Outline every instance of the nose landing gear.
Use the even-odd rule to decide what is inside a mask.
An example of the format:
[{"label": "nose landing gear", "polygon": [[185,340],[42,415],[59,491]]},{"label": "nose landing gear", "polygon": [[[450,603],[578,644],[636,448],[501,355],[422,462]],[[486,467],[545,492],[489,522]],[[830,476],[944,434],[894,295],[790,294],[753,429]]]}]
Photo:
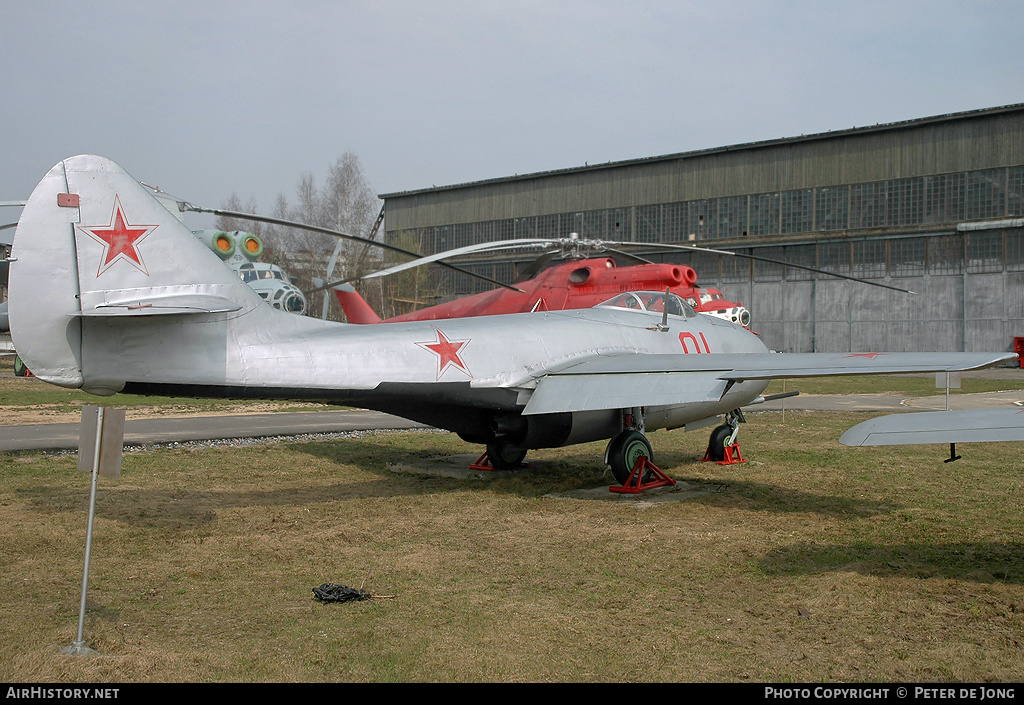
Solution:
[{"label": "nose landing gear", "polygon": [[741,457],[739,445],[735,440],[738,433],[738,424],[746,422],[740,409],[736,409],[726,414],[725,423],[715,428],[711,434],[705,455],[701,460],[705,462],[712,461],[722,465],[743,463],[747,461]]}]

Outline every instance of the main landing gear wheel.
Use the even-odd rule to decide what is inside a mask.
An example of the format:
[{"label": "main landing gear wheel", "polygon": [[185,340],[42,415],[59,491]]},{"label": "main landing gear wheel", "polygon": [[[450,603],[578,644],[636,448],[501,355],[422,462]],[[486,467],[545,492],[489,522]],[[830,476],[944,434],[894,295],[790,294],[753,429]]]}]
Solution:
[{"label": "main landing gear wheel", "polygon": [[[644,434],[634,429],[630,429],[619,434],[610,441],[607,451],[607,461],[615,478],[621,485],[625,485],[641,457],[653,462],[653,449]],[[645,469],[641,482],[647,482],[652,478],[650,469]]]},{"label": "main landing gear wheel", "polygon": [[527,450],[510,445],[506,443],[496,442],[487,445],[487,457],[494,468],[500,470],[513,470],[520,469],[527,454]]},{"label": "main landing gear wheel", "polygon": [[29,376],[29,371],[19,356],[15,355],[14,370],[15,376],[22,377]]}]

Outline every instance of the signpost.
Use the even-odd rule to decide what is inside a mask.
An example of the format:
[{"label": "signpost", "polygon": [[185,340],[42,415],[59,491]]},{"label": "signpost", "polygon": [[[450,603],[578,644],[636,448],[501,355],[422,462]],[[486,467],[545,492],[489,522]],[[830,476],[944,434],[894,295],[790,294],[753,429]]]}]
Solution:
[{"label": "signpost", "polygon": [[123,446],[125,411],[92,406],[82,406],[82,429],[79,448],[78,470],[91,473],[91,484],[83,575],[77,637],[71,645],[60,649],[64,654],[88,655],[96,652],[84,642],[84,620],[85,614],[98,475],[116,479],[120,477],[120,469]]}]

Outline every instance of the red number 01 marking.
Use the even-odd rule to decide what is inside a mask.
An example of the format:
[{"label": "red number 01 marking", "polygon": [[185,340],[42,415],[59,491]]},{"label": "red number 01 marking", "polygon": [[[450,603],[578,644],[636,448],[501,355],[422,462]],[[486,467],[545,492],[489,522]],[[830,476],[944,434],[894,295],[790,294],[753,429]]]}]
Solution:
[{"label": "red number 01 marking", "polygon": [[[687,332],[683,332],[679,334],[679,339],[683,349],[686,354],[691,353],[687,341],[692,341],[696,353],[710,353],[709,346],[703,333],[698,333],[700,340],[691,333]],[[703,342],[703,351],[701,348],[701,342]]]}]

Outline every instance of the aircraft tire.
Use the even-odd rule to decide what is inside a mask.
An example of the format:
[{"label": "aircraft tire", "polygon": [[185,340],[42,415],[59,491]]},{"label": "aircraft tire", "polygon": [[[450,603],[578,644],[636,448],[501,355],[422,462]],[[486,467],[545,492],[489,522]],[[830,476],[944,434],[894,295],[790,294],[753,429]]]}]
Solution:
[{"label": "aircraft tire", "polygon": [[14,370],[15,376],[24,377],[28,376],[28,369],[23,362],[20,357],[16,355],[14,363]]},{"label": "aircraft tire", "polygon": [[713,430],[710,437],[708,451],[711,460],[718,461],[724,460],[725,456],[725,444],[732,433],[732,428],[726,424],[722,424]]},{"label": "aircraft tire", "polygon": [[[607,452],[608,463],[616,480],[623,486],[628,481],[635,465],[641,456],[653,462],[653,451],[649,442],[644,434],[634,429],[630,429],[619,434],[610,441]],[[641,478],[642,482],[649,481],[651,473],[648,469]]]},{"label": "aircraft tire", "polygon": [[488,458],[492,466],[499,470],[513,470],[520,469],[527,454],[527,450],[513,446],[507,443],[495,442],[487,445],[487,452]]}]

